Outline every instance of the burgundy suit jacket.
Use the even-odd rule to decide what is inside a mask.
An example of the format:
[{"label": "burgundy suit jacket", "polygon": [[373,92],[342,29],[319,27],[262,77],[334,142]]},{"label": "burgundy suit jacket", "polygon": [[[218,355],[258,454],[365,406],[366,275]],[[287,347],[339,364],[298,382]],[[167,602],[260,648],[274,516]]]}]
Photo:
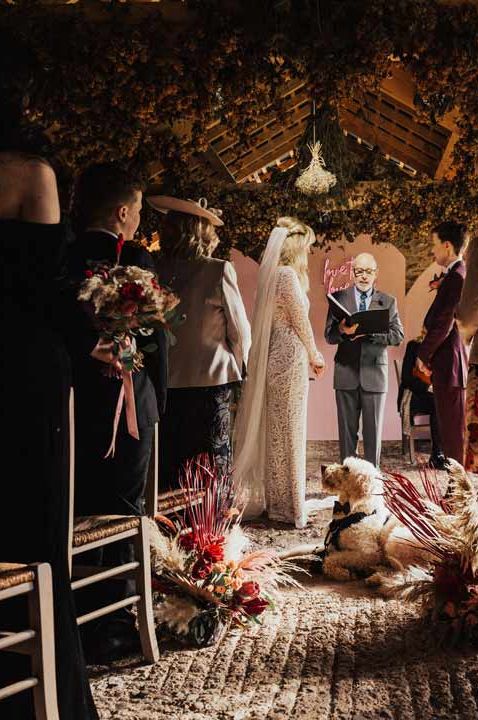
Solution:
[{"label": "burgundy suit jacket", "polygon": [[432,369],[432,380],[433,384],[445,385],[455,387],[466,387],[468,364],[465,347],[459,333],[455,318],[456,311],[460,300],[466,272],[465,265],[462,261],[458,261],[447,274],[439,287],[435,298],[424,320],[426,335],[418,351],[418,357]]}]

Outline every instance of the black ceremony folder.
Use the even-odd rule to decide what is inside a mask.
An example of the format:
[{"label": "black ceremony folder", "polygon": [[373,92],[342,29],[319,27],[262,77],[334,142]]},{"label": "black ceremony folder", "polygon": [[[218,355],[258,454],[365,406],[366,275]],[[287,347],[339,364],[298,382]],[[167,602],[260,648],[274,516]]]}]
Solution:
[{"label": "black ceremony folder", "polygon": [[344,317],[348,326],[358,323],[359,327],[357,329],[356,334],[370,334],[388,332],[389,328],[389,309],[376,309],[359,312],[351,313],[335,298],[330,294],[326,294],[330,309],[335,319],[340,322]]}]

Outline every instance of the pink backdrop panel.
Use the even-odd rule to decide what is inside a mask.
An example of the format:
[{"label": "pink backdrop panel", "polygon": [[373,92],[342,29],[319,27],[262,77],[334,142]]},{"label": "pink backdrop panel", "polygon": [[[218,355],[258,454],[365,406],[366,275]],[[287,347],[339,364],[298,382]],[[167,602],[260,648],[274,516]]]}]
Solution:
[{"label": "pink backdrop panel", "polygon": [[[311,303],[310,316],[317,345],[324,356],[327,364],[326,376],[319,380],[311,381],[308,408],[308,440],[334,440],[338,438],[335,396],[333,388],[333,360],[335,353],[335,346],[327,345],[324,338],[324,331],[327,312],[326,289],[333,291],[351,284],[351,261],[359,252],[372,252],[379,266],[378,288],[396,297],[402,321],[405,321],[405,257],[391,244],[373,245],[369,237],[361,235],[352,243],[337,244],[328,252],[314,249],[309,261],[310,283],[311,287],[309,297]],[[396,440],[401,438],[400,419],[396,409],[397,385],[393,363],[394,358],[402,359],[404,347],[389,349],[389,383],[383,439],[388,440]],[[233,250],[232,257],[238,276],[239,286],[243,295],[245,306],[251,320],[252,316],[258,269],[257,263],[238,252]]]}]

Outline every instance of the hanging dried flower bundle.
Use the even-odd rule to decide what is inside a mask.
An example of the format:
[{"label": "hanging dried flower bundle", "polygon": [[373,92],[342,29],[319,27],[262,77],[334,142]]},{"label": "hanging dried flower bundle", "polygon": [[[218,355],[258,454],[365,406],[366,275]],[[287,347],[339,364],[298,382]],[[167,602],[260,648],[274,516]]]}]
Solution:
[{"label": "hanging dried flower bundle", "polygon": [[298,190],[304,194],[310,196],[318,195],[329,192],[330,189],[336,185],[337,179],[334,174],[325,169],[325,161],[323,157],[322,148],[320,141],[313,144],[308,145],[312,158],[310,164],[301,174],[297,179],[295,185]]}]

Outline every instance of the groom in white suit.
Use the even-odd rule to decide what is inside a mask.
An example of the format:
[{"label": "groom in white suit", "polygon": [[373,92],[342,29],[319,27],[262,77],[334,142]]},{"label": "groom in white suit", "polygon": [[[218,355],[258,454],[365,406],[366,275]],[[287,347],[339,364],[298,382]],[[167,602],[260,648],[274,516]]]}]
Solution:
[{"label": "groom in white suit", "polygon": [[341,462],[347,457],[356,455],[360,415],[362,415],[362,428],[365,459],[379,468],[381,449],[381,441],[386,395],[388,388],[388,367],[387,346],[398,346],[403,341],[404,335],[395,298],[375,289],[378,268],[375,258],[370,253],[362,253],[356,257],[353,268],[354,286],[334,293],[334,297],[351,313],[376,309],[389,309],[389,332],[366,335],[355,335],[358,325],[348,327],[343,319],[339,324],[329,309],[325,331],[325,338],[328,343],[337,345],[334,370],[334,387],[336,394]]}]

